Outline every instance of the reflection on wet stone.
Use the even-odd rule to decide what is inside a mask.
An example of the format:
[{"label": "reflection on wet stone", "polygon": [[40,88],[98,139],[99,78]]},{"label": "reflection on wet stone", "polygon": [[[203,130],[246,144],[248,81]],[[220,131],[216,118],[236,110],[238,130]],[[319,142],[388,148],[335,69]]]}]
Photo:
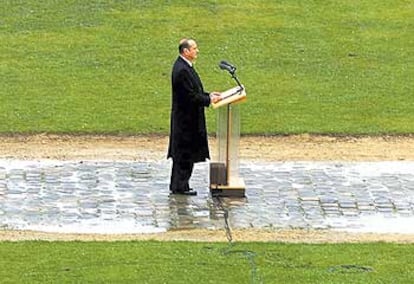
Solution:
[{"label": "reflection on wet stone", "polygon": [[[386,163],[303,163],[298,162],[256,163],[241,164],[241,173],[246,183],[246,198],[211,198],[208,189],[208,163],[197,164],[191,184],[199,193],[194,197],[170,196],[168,190],[170,167],[169,161],[157,162],[40,162],[0,161],[0,228],[29,229],[86,232],[127,233],[149,232],[183,228],[223,229],[224,223],[223,217],[228,214],[231,228],[267,228],[360,229],[385,218],[395,223],[402,220],[412,221],[414,217],[414,163],[403,162],[390,165]],[[364,218],[376,218],[368,221]]]}]

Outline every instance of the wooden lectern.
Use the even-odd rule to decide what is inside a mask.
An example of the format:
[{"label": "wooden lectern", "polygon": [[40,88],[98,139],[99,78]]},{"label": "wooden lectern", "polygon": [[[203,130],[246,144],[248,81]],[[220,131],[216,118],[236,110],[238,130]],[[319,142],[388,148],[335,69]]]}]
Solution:
[{"label": "wooden lectern", "polygon": [[238,157],[239,153],[240,127],[240,112],[238,103],[242,102],[246,100],[246,94],[244,86],[240,85],[221,93],[222,100],[212,105],[216,110],[218,107],[217,122],[217,162],[210,162],[210,190],[213,196],[230,196],[245,197],[245,187],[244,180],[239,175],[239,161]]}]

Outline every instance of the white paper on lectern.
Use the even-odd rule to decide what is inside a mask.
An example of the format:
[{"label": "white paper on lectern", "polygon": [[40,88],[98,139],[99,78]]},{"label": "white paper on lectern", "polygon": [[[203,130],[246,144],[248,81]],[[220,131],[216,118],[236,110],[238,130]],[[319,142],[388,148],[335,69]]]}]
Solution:
[{"label": "white paper on lectern", "polygon": [[222,100],[216,103],[212,103],[213,108],[217,108],[221,106],[226,105],[230,103],[238,101],[246,97],[246,94],[244,86],[240,87],[241,86],[237,86],[232,88],[221,93],[220,97],[221,95]]},{"label": "white paper on lectern", "polygon": [[232,88],[221,93],[221,96],[223,100],[231,96],[236,95],[241,95],[243,90],[245,89],[239,86],[235,86],[237,87]]}]

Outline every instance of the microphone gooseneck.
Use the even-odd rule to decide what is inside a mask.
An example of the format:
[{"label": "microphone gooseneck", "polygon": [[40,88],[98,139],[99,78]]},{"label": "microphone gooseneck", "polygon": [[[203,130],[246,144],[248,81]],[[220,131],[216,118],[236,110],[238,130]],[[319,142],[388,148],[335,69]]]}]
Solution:
[{"label": "microphone gooseneck", "polygon": [[240,88],[240,90],[242,90],[244,89],[240,82],[236,76],[235,73],[237,68],[235,66],[228,62],[224,60],[222,60],[221,62],[220,60],[219,67],[220,69],[228,71],[231,75],[232,77],[236,82]]}]

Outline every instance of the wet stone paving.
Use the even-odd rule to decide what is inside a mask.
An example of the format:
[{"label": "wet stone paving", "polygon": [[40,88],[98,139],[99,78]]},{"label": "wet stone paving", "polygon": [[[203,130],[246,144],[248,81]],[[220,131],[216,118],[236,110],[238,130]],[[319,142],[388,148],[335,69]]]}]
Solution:
[{"label": "wet stone paving", "polygon": [[172,229],[204,228],[211,229],[222,229],[224,225],[224,212],[228,213],[230,228],[281,228],[326,229],[365,232],[394,233],[414,233],[414,162],[401,161],[377,162],[241,162],[240,173],[246,184],[246,198],[212,198],[208,188],[208,163],[197,164],[190,185],[199,192],[197,196],[170,196],[168,189],[170,169],[170,161],[137,162],[75,161],[34,161],[0,160],[0,229],[29,230],[68,233],[147,233],[162,232]]}]

